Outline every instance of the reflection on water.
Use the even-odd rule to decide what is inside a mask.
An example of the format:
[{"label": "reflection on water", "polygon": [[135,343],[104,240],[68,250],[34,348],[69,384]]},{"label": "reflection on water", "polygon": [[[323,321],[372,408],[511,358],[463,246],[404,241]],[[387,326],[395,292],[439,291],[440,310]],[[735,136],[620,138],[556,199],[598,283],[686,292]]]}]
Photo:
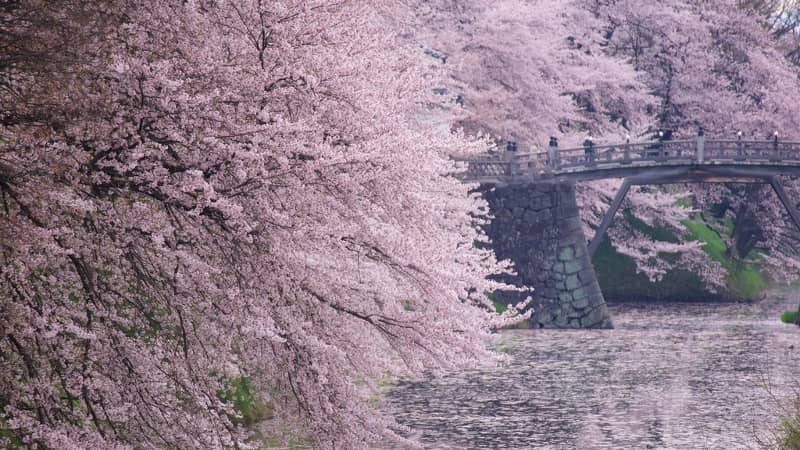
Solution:
[{"label": "reflection on water", "polygon": [[757,439],[777,423],[777,406],[770,393],[785,400],[800,383],[800,328],[779,323],[780,312],[797,307],[798,297],[783,295],[757,304],[621,305],[610,308],[616,329],[576,331],[543,330],[502,332],[498,348],[506,349],[512,358],[505,366],[489,371],[471,371],[423,382],[402,382],[390,393],[387,405],[399,422],[410,427],[413,435],[430,448],[522,449],[535,448],[759,448]]}]

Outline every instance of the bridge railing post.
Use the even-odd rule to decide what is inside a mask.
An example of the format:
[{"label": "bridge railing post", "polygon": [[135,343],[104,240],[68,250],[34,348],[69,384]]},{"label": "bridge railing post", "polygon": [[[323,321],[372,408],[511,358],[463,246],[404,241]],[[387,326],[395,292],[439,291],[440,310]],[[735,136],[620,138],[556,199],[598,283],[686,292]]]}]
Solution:
[{"label": "bridge railing post", "polygon": [[743,142],[742,141],[742,134],[744,134],[740,131],[738,132],[737,133],[737,151],[735,160],[740,161],[742,161],[746,159]]},{"label": "bridge railing post", "polygon": [[594,150],[594,145],[593,140],[591,136],[586,138],[583,144],[584,150],[584,166],[594,166],[595,159]]},{"label": "bridge railing post", "polygon": [[705,154],[705,145],[704,129],[701,125],[698,129],[698,132],[696,140],[696,162],[701,165],[704,161]]},{"label": "bridge railing post", "polygon": [[548,150],[548,164],[551,170],[555,171],[559,169],[560,163],[557,138],[551,135]]},{"label": "bridge railing post", "polygon": [[775,162],[781,161],[781,156],[779,148],[778,139],[778,131],[775,131],[773,135],[772,144],[772,155],[770,159],[770,161]]},{"label": "bridge railing post", "polygon": [[631,163],[630,152],[630,135],[626,135],[626,142],[624,146],[623,157],[622,165],[623,164],[629,164]]},{"label": "bridge railing post", "polygon": [[505,146],[505,150],[503,154],[503,158],[508,164],[508,171],[507,175],[515,175],[517,170],[517,143],[512,141],[508,141]]},{"label": "bridge railing post", "polygon": [[532,159],[532,154],[530,149],[527,151],[517,151],[516,169],[518,175],[523,175],[529,174],[530,170],[530,163]]}]

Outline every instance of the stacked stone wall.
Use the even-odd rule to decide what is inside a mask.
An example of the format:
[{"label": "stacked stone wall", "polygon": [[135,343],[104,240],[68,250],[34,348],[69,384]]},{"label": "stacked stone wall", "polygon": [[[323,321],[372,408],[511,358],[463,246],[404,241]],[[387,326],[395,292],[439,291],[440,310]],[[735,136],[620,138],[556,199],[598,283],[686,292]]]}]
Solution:
[{"label": "stacked stone wall", "polygon": [[524,184],[504,186],[482,186],[481,190],[490,207],[490,212],[494,217],[485,229],[498,259],[508,259],[513,263],[516,276],[501,278],[505,282],[527,289],[522,292],[495,292],[500,301],[514,302],[530,294],[534,299],[533,307],[535,312],[531,319],[532,326],[539,328],[611,328],[611,323],[603,296],[598,285],[588,252],[576,202],[574,184]]}]

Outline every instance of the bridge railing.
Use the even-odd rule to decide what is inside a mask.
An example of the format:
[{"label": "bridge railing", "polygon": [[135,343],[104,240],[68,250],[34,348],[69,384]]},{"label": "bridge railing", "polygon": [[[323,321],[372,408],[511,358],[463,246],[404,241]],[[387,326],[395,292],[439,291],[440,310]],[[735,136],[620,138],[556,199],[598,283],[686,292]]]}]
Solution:
[{"label": "bridge railing", "polygon": [[696,141],[691,140],[657,142],[657,141],[564,149],[559,149],[551,162],[554,153],[538,154],[538,165],[545,166],[555,170],[575,168],[593,168],[603,165],[623,165],[644,162],[662,162],[670,160],[692,160],[695,156]]},{"label": "bridge railing", "polygon": [[706,142],[705,152],[708,159],[714,161],[721,161],[725,160],[742,161],[762,162],[766,161],[773,162],[779,162],[784,161],[791,162],[800,161],[800,143],[793,142],[759,141],[729,140],[715,140]]},{"label": "bridge railing", "polygon": [[451,157],[456,163],[456,167],[463,170],[456,175],[462,179],[469,179],[492,178],[506,177],[514,175],[516,167],[519,167],[519,163],[510,152],[486,154],[474,159],[457,156]]},{"label": "bridge railing", "polygon": [[630,166],[676,165],[728,163],[791,164],[800,162],[800,142],[786,142],[775,139],[762,141],[737,139],[729,140],[705,140],[702,135],[695,139],[642,142],[595,146],[589,145],[577,148],[560,149],[552,147],[546,152],[535,153],[519,152],[501,152],[474,159],[460,159],[462,163],[467,164],[466,171],[459,176],[466,179],[473,179],[520,176],[531,176],[535,177]]}]

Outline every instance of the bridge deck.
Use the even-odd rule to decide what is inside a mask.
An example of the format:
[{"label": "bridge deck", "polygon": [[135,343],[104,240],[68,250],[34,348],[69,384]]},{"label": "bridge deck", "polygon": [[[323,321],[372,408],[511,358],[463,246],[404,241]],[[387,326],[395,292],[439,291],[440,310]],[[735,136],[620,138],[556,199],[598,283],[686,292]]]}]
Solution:
[{"label": "bridge deck", "polygon": [[656,182],[762,182],[763,178],[779,175],[789,175],[800,176],[800,142],[783,142],[776,139],[764,141],[724,140],[706,140],[702,135],[692,140],[660,141],[563,149],[551,147],[548,152],[535,154],[511,152],[500,153],[472,159],[459,159],[466,170],[458,175],[465,181],[493,183],[585,181],[608,178],[644,177]]}]

